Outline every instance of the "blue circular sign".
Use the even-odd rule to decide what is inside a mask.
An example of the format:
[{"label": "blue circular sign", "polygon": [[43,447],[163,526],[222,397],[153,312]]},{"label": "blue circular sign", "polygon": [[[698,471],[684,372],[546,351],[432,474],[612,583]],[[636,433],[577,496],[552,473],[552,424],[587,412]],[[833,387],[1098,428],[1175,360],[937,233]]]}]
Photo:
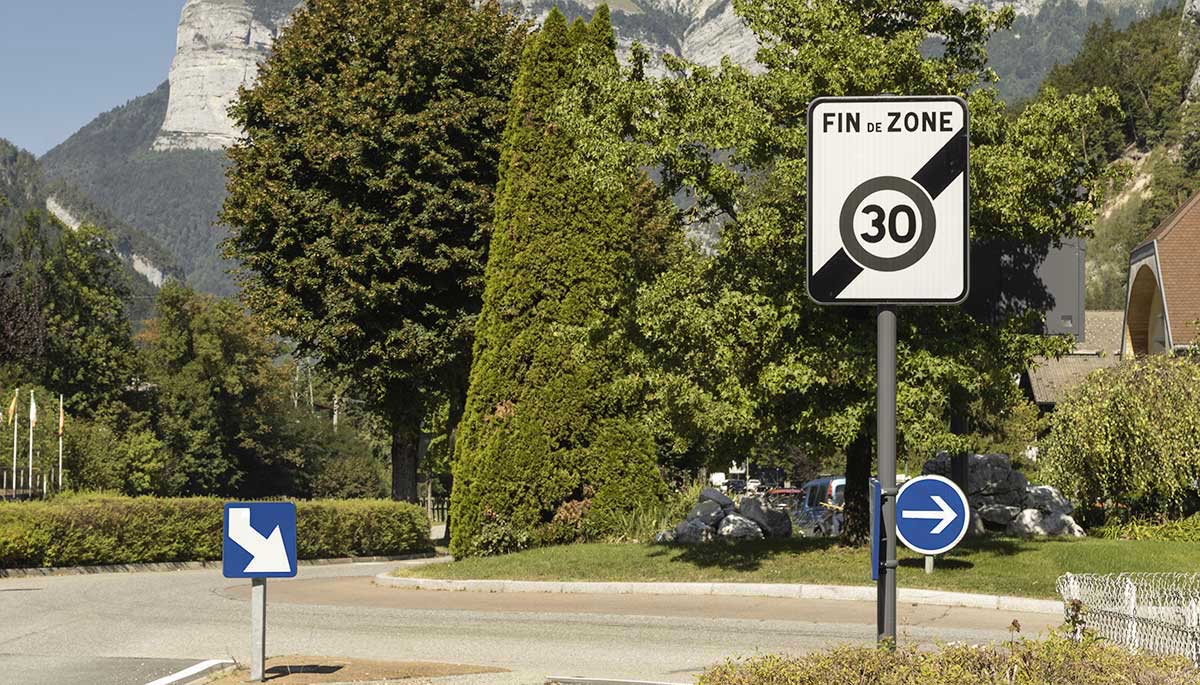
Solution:
[{"label": "blue circular sign", "polygon": [[912,551],[926,555],[937,555],[953,549],[964,537],[969,527],[970,513],[967,497],[958,486],[944,476],[928,475],[909,480],[898,491],[896,503],[896,526],[898,539]]}]

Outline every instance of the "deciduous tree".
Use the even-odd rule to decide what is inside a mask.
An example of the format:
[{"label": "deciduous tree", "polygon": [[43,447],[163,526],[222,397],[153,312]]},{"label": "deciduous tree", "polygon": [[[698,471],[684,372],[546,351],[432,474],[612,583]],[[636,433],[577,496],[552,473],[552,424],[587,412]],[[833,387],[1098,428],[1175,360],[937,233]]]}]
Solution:
[{"label": "deciduous tree", "polygon": [[461,408],[474,324],[479,308],[501,133],[526,28],[491,1],[478,7],[468,0],[322,0],[307,3],[277,40],[252,89],[243,91],[232,112],[246,136],[230,150],[229,196],[221,216],[232,228],[226,250],[243,265],[240,278],[246,300],[279,333],[298,341],[301,353],[313,353],[328,370],[354,381],[354,386],[391,425],[392,496],[415,501],[417,448],[423,419],[442,398]]}]

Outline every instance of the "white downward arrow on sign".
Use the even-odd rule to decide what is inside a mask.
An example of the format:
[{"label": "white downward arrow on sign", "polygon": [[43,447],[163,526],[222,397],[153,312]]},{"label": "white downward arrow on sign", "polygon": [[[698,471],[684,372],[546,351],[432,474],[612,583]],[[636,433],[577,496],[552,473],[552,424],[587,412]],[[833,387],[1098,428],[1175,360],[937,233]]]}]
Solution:
[{"label": "white downward arrow on sign", "polygon": [[931,498],[935,504],[939,507],[940,511],[925,510],[923,511],[912,511],[906,510],[902,512],[902,517],[908,519],[928,519],[941,520],[931,531],[931,534],[935,535],[940,533],[957,518],[957,515],[951,507],[945,502],[943,498],[937,495],[932,495]]},{"label": "white downward arrow on sign", "polygon": [[249,573],[289,573],[291,569],[286,548],[283,542],[280,529],[277,525],[269,537],[264,537],[250,525],[250,508],[229,508],[229,537],[252,555],[252,559],[242,572]]}]

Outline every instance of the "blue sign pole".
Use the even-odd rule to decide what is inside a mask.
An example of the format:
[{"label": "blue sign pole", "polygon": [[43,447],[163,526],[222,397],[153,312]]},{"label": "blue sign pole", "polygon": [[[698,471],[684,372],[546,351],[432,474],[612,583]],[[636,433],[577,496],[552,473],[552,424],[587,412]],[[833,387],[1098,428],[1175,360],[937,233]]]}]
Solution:
[{"label": "blue sign pole", "polygon": [[253,502],[249,503],[227,503],[224,508],[223,543],[223,575],[228,578],[251,578],[251,641],[250,680],[258,683],[265,679],[266,597],[266,579],[274,577],[293,577],[297,574],[296,509],[293,502]]}]

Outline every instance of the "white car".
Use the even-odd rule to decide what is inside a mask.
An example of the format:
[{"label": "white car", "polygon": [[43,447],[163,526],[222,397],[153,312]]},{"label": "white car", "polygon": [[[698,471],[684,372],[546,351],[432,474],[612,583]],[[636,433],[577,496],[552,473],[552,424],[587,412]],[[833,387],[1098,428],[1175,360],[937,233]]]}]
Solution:
[{"label": "white car", "polygon": [[752,493],[757,493],[761,490],[762,485],[761,481],[757,479],[751,479],[746,482],[746,488],[747,492]]}]

